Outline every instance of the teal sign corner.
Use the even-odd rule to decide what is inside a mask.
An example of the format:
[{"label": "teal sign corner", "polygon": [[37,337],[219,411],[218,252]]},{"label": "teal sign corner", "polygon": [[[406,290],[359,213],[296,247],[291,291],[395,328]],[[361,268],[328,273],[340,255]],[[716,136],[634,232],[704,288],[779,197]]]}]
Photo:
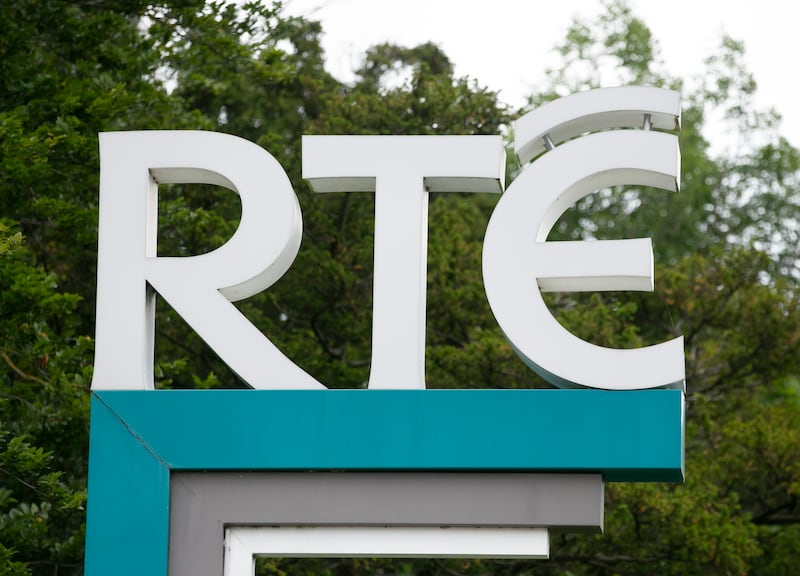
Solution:
[{"label": "teal sign corner", "polygon": [[684,393],[680,390],[614,391],[582,390],[273,390],[161,391],[95,391],[92,398],[88,513],[85,574],[100,576],[113,559],[126,558],[118,574],[166,576],[168,563],[170,479],[171,471],[207,470],[212,471],[451,471],[600,472],[606,481],[652,481],[681,482],[684,478]]}]

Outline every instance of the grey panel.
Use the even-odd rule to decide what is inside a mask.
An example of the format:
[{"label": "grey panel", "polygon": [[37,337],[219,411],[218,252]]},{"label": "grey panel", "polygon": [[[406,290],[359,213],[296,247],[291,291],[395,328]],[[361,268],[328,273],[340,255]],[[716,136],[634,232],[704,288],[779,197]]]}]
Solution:
[{"label": "grey panel", "polygon": [[223,537],[225,525],[288,525],[483,526],[545,527],[558,530],[600,532],[603,525],[603,482],[600,474],[450,473],[346,473],[312,472],[303,473],[173,472],[171,481],[169,576],[221,575],[223,559]]}]

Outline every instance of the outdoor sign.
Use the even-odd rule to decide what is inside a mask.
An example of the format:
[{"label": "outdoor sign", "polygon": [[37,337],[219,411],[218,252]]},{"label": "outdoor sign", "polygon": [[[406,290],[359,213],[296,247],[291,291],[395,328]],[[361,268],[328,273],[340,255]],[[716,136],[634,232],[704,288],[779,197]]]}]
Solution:
[{"label": "outdoor sign", "polygon": [[[630,184],[679,190],[679,94],[658,88],[624,87],[579,93],[538,108],[514,123],[514,150],[526,167],[504,193],[505,151],[500,136],[303,136],[303,176],[316,192],[375,193],[375,225],[372,357],[368,391],[329,390],[286,357],[230,303],[267,289],[289,269],[300,247],[303,214],[284,169],[266,150],[234,136],[198,131],[115,132],[100,135],[101,170],[96,347],[92,405],[86,574],[252,575],[255,555],[548,557],[550,530],[603,530],[603,481],[682,481],[685,376],[682,338],[630,351],[602,348],[575,337],[553,318],[540,295],[546,291],[653,290],[653,259],[650,239],[548,243],[548,233],[561,214],[577,200],[607,186]],[[482,258],[486,295],[497,322],[521,360],[559,390],[425,390],[425,300],[429,192],[503,193],[487,226]],[[242,220],[231,240],[211,253],[182,258],[156,256],[159,183],[208,183],[235,190],[241,198]],[[155,293],[160,294],[252,390],[153,391]]]}]

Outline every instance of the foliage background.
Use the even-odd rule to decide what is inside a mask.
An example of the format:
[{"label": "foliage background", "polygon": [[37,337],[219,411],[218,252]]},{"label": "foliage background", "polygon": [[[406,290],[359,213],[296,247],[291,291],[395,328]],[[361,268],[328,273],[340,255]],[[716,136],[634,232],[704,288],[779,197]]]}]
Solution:
[{"label": "foliage background", "polygon": [[[267,148],[285,166],[300,199],[304,220],[304,242],[293,268],[269,291],[238,305],[252,321],[308,372],[333,387],[363,387],[369,375],[373,206],[370,194],[313,195],[299,176],[301,134],[509,134],[511,121],[525,110],[511,110],[474,79],[455,77],[451,61],[436,45],[374,47],[366,53],[355,83],[346,86],[325,73],[319,23],[285,15],[279,6],[195,0],[94,0],[81,2],[36,0],[0,4],[0,570],[1,574],[82,574],[95,272],[99,131],[142,129],[208,129],[238,134]],[[777,114],[753,106],[756,83],[742,64],[743,45],[724,37],[701,78],[681,79],[665,75],[652,34],[623,1],[611,0],[598,21],[576,21],[559,47],[561,64],[549,72],[547,84],[531,96],[529,107],[586,88],[629,83],[672,87],[683,92],[682,190],[678,195],[629,187],[598,191],[565,214],[550,239],[653,237],[658,265],[655,294],[554,294],[550,308],[574,333],[599,344],[630,348],[685,334],[687,361],[687,481],[685,485],[635,484],[607,486],[605,535],[555,535],[549,562],[451,560],[262,560],[258,574],[561,574],[794,574],[800,553],[800,395],[798,152],[779,135]],[[483,233],[496,197],[450,194],[431,198],[428,290],[427,375],[429,387],[546,387],[515,357],[490,314],[479,274]],[[212,187],[173,186],[160,189],[159,254],[188,255],[213,249],[233,234],[240,211],[235,195]],[[241,386],[232,374],[163,302],[159,302],[156,379],[160,388]],[[713,152],[707,138],[710,123],[721,120],[730,135],[723,152]],[[522,168],[509,161],[509,181]]]}]

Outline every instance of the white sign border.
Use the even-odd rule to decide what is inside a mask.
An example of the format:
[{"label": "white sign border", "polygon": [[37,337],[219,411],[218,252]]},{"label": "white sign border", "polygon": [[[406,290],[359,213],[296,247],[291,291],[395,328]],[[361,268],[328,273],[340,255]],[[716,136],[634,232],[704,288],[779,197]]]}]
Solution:
[{"label": "white sign border", "polygon": [[421,527],[329,526],[230,526],[225,530],[225,559],[223,576],[253,576],[255,572],[255,558],[259,556],[282,557],[313,557],[466,558],[547,559],[549,555],[549,534],[547,528]]}]

